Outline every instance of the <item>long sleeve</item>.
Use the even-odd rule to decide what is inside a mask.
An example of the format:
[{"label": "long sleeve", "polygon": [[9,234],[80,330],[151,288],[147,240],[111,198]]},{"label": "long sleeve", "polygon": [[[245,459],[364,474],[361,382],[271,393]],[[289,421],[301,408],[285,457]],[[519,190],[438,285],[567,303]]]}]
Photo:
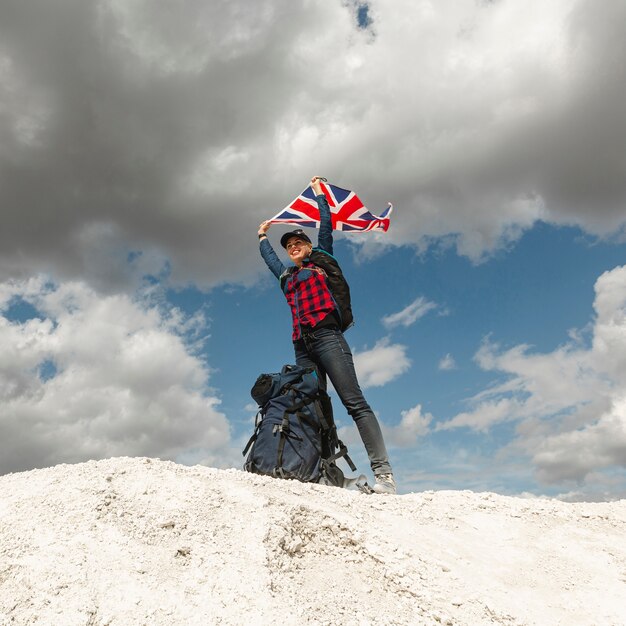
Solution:
[{"label": "long sleeve", "polygon": [[332,227],[331,212],[325,194],[321,194],[316,197],[320,215],[320,226],[318,238],[318,247],[332,255],[333,253],[333,242]]},{"label": "long sleeve", "polygon": [[277,279],[280,279],[280,277],[286,269],[286,268],[276,254],[267,237],[260,240],[260,253],[267,266]]}]

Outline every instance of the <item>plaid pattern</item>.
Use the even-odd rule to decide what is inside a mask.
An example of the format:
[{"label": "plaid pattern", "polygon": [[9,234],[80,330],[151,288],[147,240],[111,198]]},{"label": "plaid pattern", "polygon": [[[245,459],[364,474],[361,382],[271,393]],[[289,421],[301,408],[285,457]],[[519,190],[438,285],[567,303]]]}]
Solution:
[{"label": "plaid pattern", "polygon": [[296,268],[291,274],[284,285],[284,292],[292,313],[293,326],[292,341],[300,339],[302,335],[302,325],[311,328],[320,322],[330,313],[337,308],[327,284],[324,271],[310,262],[305,262],[301,268]]}]

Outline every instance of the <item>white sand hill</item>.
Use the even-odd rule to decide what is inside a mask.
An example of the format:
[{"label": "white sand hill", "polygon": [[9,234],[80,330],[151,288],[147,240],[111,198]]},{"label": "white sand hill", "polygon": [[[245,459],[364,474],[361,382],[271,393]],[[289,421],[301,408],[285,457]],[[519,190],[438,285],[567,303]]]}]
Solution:
[{"label": "white sand hill", "polygon": [[569,504],[551,500],[504,497],[488,493],[442,491],[393,496],[369,496],[356,492],[254,476],[238,471],[184,466],[158,460],[120,458],[61,466],[0,477],[0,625],[32,624],[57,626],[306,624],[317,625],[523,625],[626,625],[626,502]]}]

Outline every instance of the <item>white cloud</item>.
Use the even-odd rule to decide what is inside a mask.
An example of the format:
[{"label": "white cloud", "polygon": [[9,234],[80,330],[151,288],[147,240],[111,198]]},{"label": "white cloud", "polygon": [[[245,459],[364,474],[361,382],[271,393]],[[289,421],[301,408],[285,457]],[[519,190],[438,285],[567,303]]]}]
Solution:
[{"label": "white cloud", "polygon": [[580,337],[550,353],[542,354],[532,353],[528,346],[521,345],[505,351],[487,341],[477,353],[476,360],[483,370],[507,374],[507,380],[476,395],[471,401],[472,409],[437,425],[437,431],[464,427],[483,432],[503,422],[516,422],[517,437],[501,454],[521,454],[530,459],[540,480],[548,484],[568,480],[581,482],[591,475],[597,481],[598,472],[626,471],[626,266],[622,266],[602,274],[596,281],[595,317],[591,345],[587,348],[580,345]]},{"label": "white cloud", "polygon": [[396,313],[384,316],[381,321],[386,328],[391,328],[400,325],[406,327],[410,326],[433,309],[437,308],[436,304],[427,300],[425,297],[420,296],[409,305],[400,311]]},{"label": "white cloud", "polygon": [[[229,442],[229,425],[224,415],[218,411],[219,399],[207,394],[209,370],[194,354],[182,335],[190,327],[179,311],[158,309],[139,295],[135,299],[119,294],[101,296],[82,282],[56,284],[38,278],[0,284],[0,422],[0,473],[67,462],[121,455],[140,455],[173,458],[196,449],[196,455],[217,460]],[[39,315],[21,323],[5,317],[16,302],[27,302]]]},{"label": "white cloud", "polygon": [[457,366],[454,357],[449,353],[440,359],[438,366],[440,370],[445,371],[450,371],[456,369]]},{"label": "white cloud", "polygon": [[566,480],[575,480],[599,469],[614,466],[626,467],[626,396],[616,398],[608,411],[602,413],[595,419],[581,428],[572,429],[552,435],[544,442],[540,442],[533,456],[533,460],[539,471],[539,477],[548,482],[554,482]]},{"label": "white cloud", "polygon": [[391,344],[389,338],[383,338],[377,342],[373,348],[359,353],[353,349],[354,363],[361,388],[382,386],[402,375],[410,368],[411,362],[406,355],[407,347],[401,344]]},{"label": "white cloud", "polygon": [[504,398],[496,400],[489,400],[481,402],[474,411],[458,413],[453,419],[438,424],[436,430],[441,431],[464,427],[468,427],[479,432],[486,432],[495,425],[506,421],[510,421],[519,417],[519,412],[520,408],[519,403],[508,398]]},{"label": "white cloud", "polygon": [[399,424],[395,426],[391,426],[381,425],[384,433],[385,441],[391,445],[399,447],[411,447],[415,445],[419,437],[423,437],[431,431],[429,427],[434,417],[429,413],[422,414],[422,406],[419,404],[412,408],[401,412],[401,420]]}]

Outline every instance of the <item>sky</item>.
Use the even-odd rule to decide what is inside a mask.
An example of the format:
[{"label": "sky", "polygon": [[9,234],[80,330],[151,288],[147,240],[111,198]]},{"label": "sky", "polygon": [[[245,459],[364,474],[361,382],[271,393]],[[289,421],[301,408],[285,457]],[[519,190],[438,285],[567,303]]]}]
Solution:
[{"label": "sky", "polygon": [[[356,192],[374,214],[394,203],[389,232],[336,236],[336,254],[351,285],[356,325],[346,333],[365,395],[381,422],[400,492],[453,489],[558,497],[567,501],[626,498],[626,115],[626,4],[621,0],[437,0],[262,0],[253,4],[237,0],[3,0],[0,13],[0,474],[112,456],[150,456],[221,467],[238,467],[257,412],[249,393],[256,377],[293,361],[289,312],[281,292],[258,255],[257,227],[300,193],[314,174]],[[368,473],[368,461],[351,419],[334,396],[336,420],[359,470]],[[269,232],[276,249],[283,226]]]}]

